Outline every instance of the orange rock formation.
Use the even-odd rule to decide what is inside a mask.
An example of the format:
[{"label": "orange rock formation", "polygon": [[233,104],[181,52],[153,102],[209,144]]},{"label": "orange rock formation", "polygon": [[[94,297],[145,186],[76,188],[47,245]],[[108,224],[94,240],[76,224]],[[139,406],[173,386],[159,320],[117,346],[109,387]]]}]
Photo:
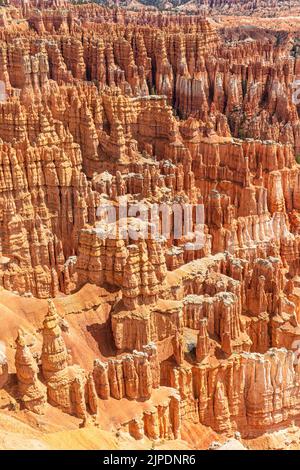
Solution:
[{"label": "orange rock formation", "polygon": [[[0,303],[4,313],[0,320],[0,395],[16,400],[16,414],[45,413],[51,423],[58,419],[68,430],[73,426],[87,429],[123,430],[130,442],[142,442],[141,447],[166,440],[173,446],[196,446],[187,430],[194,428],[196,435],[231,437],[238,431],[244,439],[253,439],[267,432],[285,428],[300,416],[299,368],[297,354],[300,337],[300,171],[297,157],[300,153],[300,107],[294,98],[292,84],[300,78],[300,48],[295,34],[286,32],[257,39],[253,33],[217,27],[216,23],[200,15],[168,14],[148,10],[132,11],[95,5],[72,5],[65,0],[14,2],[0,10],[0,80],[6,92],[0,99]],[[178,221],[184,221],[184,231],[178,226]]]}]

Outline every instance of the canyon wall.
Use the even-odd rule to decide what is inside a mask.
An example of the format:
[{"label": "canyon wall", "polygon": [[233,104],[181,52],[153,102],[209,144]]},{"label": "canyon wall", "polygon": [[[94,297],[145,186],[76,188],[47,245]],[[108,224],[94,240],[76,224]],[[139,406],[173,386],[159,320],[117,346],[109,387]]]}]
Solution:
[{"label": "canyon wall", "polygon": [[[180,439],[183,424],[198,423],[228,436],[237,431],[249,438],[286,425],[300,416],[300,396],[297,351],[300,335],[299,253],[300,249],[300,171],[297,157],[300,151],[300,109],[293,96],[293,84],[300,74],[299,46],[294,34],[267,35],[264,39],[245,38],[231,39],[211,20],[200,15],[170,14],[102,7],[94,4],[78,5],[57,1],[12,2],[0,16],[0,79],[5,91],[0,101],[0,301],[3,293],[35,304],[35,311],[48,299],[48,313],[33,326],[38,345],[33,349],[28,331],[14,331],[14,363],[0,354],[0,388],[9,392],[26,413],[42,414],[53,407],[80,420],[80,426],[101,424],[101,419],[121,428],[137,440]],[[106,302],[106,316],[101,325],[92,320],[101,307],[88,298],[86,310],[74,313],[71,305],[87,286]],[[80,317],[79,333],[69,351],[64,335],[69,315],[84,315],[91,320],[90,326]],[[82,356],[90,341],[94,344],[94,366],[88,368]],[[116,406],[123,410],[112,418]],[[64,308],[56,309],[56,303],[63,302]]]}]

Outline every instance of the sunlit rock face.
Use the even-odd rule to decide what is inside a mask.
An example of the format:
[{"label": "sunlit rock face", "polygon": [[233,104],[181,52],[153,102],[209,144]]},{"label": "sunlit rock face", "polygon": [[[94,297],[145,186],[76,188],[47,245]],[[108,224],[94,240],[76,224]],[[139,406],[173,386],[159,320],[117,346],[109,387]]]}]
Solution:
[{"label": "sunlit rock face", "polygon": [[[6,411],[34,428],[44,439],[38,420],[48,419],[51,434],[54,428],[67,434],[79,428],[83,440],[101,431],[122,433],[126,448],[170,442],[173,448],[209,447],[211,441],[237,436],[250,439],[288,427],[300,417],[298,348],[300,339],[300,168],[300,126],[297,84],[300,79],[300,44],[291,29],[274,31],[253,20],[252,27],[242,28],[221,17],[217,22],[201,13],[189,15],[184,12],[192,2],[179,4],[180,13],[159,12],[153,8],[108,8],[94,4],[77,5],[64,0],[11,0],[10,6],[0,7],[0,398]],[[254,5],[257,19],[261,8],[278,7],[277,2],[243,2],[242,13]],[[224,2],[207,1],[206,9],[222,11]],[[228,13],[235,11],[235,2],[231,1]]]}]

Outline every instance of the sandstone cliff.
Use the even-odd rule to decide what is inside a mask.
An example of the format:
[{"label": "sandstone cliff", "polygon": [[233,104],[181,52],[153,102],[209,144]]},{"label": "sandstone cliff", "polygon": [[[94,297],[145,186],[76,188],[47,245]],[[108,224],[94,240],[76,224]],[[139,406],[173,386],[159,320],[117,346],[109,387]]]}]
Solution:
[{"label": "sandstone cliff", "polygon": [[[0,290],[0,397],[7,412],[40,420],[44,413],[50,423],[60,421],[67,426],[121,432],[145,446],[164,442],[193,441],[185,430],[194,428],[226,438],[238,431],[244,440],[288,426],[300,416],[298,348],[300,337],[300,263],[300,170],[297,158],[300,148],[299,105],[295,102],[291,85],[300,75],[299,45],[295,34],[285,31],[263,37],[223,27],[201,15],[166,14],[148,10],[132,11],[95,5],[72,5],[64,0],[13,2],[0,13],[0,79],[4,92],[0,97]],[[206,2],[208,7],[223,9],[223,2]]]}]

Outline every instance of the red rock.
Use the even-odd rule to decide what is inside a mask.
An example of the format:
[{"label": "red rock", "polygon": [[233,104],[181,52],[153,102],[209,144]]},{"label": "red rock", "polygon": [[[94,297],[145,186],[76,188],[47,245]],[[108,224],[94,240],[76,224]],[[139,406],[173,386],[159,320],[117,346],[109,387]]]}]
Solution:
[{"label": "red rock", "polygon": [[[3,310],[0,340],[13,345],[15,322],[26,325],[34,339],[31,345],[18,336],[15,364],[18,390],[10,379],[14,371],[10,348],[0,364],[1,400],[7,392],[30,412],[42,413],[47,398],[51,433],[60,415],[62,426],[94,424],[100,423],[107,431],[120,429],[144,445],[147,440],[176,440],[186,436],[180,430],[193,425],[231,436],[237,430],[247,439],[284,427],[299,416],[299,372],[293,354],[300,338],[299,314],[300,178],[296,157],[300,147],[299,107],[293,102],[291,85],[300,73],[297,42],[291,26],[279,32],[268,18],[214,18],[213,22],[198,14],[187,15],[194,2],[179,6],[180,15],[144,9],[108,8],[94,4],[74,5],[65,0],[13,1],[0,12],[0,80],[5,91],[0,98],[0,281]],[[197,205],[203,215],[200,221],[195,212],[178,237],[174,227],[187,213],[175,214],[174,205]],[[286,2],[243,2],[240,11],[286,11]],[[117,221],[106,220],[107,205],[119,215],[125,201],[130,211]],[[134,211],[138,202],[154,214],[152,220],[141,220]],[[224,1],[206,1],[209,10],[224,13]],[[228,12],[237,13],[236,1],[228,3]],[[48,298],[48,312],[40,329],[45,307]],[[164,203],[165,215],[156,209]],[[130,224],[131,231],[124,232],[125,222]],[[163,229],[169,223],[170,237]]]}]

